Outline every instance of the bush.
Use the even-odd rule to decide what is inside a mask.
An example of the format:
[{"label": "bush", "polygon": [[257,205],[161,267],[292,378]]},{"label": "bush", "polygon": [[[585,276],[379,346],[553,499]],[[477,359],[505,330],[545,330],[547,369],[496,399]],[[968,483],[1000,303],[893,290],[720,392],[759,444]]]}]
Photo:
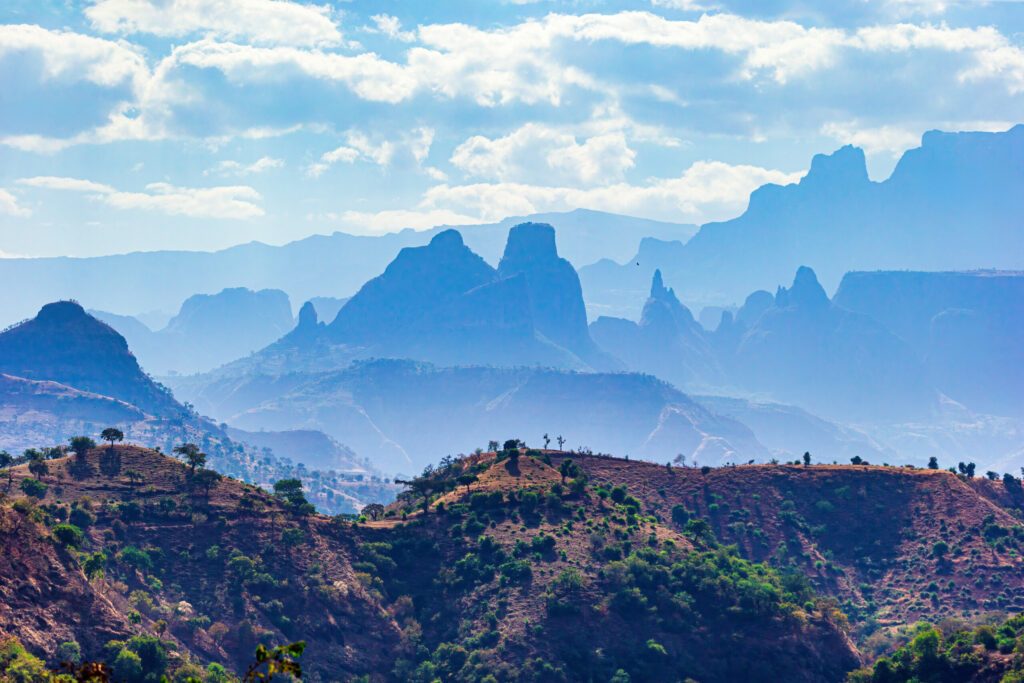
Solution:
[{"label": "bush", "polygon": [[80,645],[75,641],[66,641],[59,645],[55,653],[57,661],[63,663],[69,663],[75,665],[80,663],[82,658]]},{"label": "bush", "polygon": [[25,478],[20,482],[19,487],[22,492],[27,496],[38,499],[45,497],[48,487],[37,479],[31,478]]},{"label": "bush", "polygon": [[532,578],[532,569],[529,563],[525,560],[512,560],[502,564],[498,569],[503,579],[514,582],[525,582]]},{"label": "bush", "polygon": [[84,534],[80,528],[72,524],[59,524],[53,527],[52,532],[55,539],[62,545],[66,547],[77,548],[81,546],[84,541]]}]

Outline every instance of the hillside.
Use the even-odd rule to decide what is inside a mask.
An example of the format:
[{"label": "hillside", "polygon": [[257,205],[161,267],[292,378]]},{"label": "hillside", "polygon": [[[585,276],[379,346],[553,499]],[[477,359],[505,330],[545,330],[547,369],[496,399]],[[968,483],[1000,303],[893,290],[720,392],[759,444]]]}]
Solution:
[{"label": "hillside", "polygon": [[[664,680],[668,672],[687,672],[699,680],[838,680],[859,661],[829,605],[773,571],[718,550],[711,539],[658,524],[596,494],[557,490],[558,471],[524,455],[518,468],[488,457],[467,464],[481,473],[470,494],[451,492],[430,514],[363,525],[299,514],[294,504],[226,478],[211,482],[175,461],[145,449],[120,447],[90,451],[83,462],[72,457],[50,461],[39,506],[21,496],[3,507],[5,544],[16,542],[21,552],[6,559],[12,570],[0,573],[0,593],[20,597],[0,602],[0,634],[17,635],[31,653],[53,661],[59,643],[75,640],[86,658],[113,660],[116,674],[125,650],[144,649],[146,637],[159,636],[173,653],[164,669],[205,666],[213,660],[237,671],[256,643],[306,639],[304,664],[311,680],[349,680],[366,673],[375,681],[427,681],[458,674],[460,680],[608,680],[621,669],[638,681]],[[29,473],[22,467],[13,468],[10,491],[16,492]],[[81,539],[59,524],[65,519],[82,526]],[[655,589],[673,570],[670,593]],[[607,538],[607,550],[593,546],[595,534]],[[663,577],[650,584],[641,570]],[[728,649],[739,646],[743,656],[726,656]],[[104,552],[105,563],[90,559]]]},{"label": "hillside", "polygon": [[[170,663],[219,661],[235,671],[249,661],[257,641],[283,642],[301,636],[316,650],[320,672],[336,671],[339,676],[379,668],[381,657],[397,643],[398,630],[362,587],[349,562],[351,548],[331,531],[329,518],[295,516],[281,501],[258,489],[233,480],[190,475],[185,465],[155,452],[134,447],[96,448],[80,460],[74,456],[48,461],[49,473],[40,478],[47,489],[37,505],[22,497],[2,507],[4,547],[17,550],[4,556],[0,584],[0,633],[16,637],[39,656],[52,657],[60,642],[77,641],[86,659],[110,659],[108,641],[157,635],[179,654]],[[20,492],[20,482],[30,476],[25,465],[13,468],[4,483],[7,494]],[[61,543],[60,522],[73,523],[83,536]]]},{"label": "hillside", "polygon": [[[305,639],[309,680],[435,681],[534,681],[617,680],[778,681],[840,682],[866,660],[890,652],[920,634],[919,619],[943,624],[948,633],[1024,606],[1020,480],[989,481],[932,470],[860,465],[761,465],[715,468],[681,468],[578,453],[512,449],[444,460],[412,481],[400,501],[352,522],[307,513],[295,491],[275,495],[186,466],[145,448],[104,446],[85,455],[51,460],[35,503],[20,494],[28,469],[16,466],[0,483],[15,498],[0,505],[5,546],[16,547],[0,577],[0,634],[16,634],[30,652],[53,662],[57,646],[74,638],[86,656],[108,660],[157,633],[174,652],[167,669],[219,662],[237,670],[255,643]],[[976,650],[1006,671],[1015,666],[997,633],[990,649],[982,635]],[[69,522],[84,530],[81,537],[59,524]]]}]

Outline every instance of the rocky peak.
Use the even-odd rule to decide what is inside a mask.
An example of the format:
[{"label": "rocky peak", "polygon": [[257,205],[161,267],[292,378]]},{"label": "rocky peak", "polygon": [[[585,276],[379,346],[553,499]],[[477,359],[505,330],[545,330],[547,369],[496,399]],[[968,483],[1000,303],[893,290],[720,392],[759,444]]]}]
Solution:
[{"label": "rocky peak", "polygon": [[831,304],[825,291],[818,281],[816,275],[812,269],[806,266],[799,266],[792,285],[789,289],[780,287],[776,296],[776,305],[779,307],[794,306],[807,309],[815,309],[826,308]]},{"label": "rocky peak", "polygon": [[300,310],[296,327],[296,329],[305,329],[317,327],[318,322],[318,316],[316,310],[312,301],[306,301]]},{"label": "rocky peak", "polygon": [[558,256],[555,237],[555,230],[551,225],[543,223],[525,223],[514,226],[510,229],[502,260],[502,265],[506,262],[520,264],[531,262],[540,262],[558,260]]},{"label": "rocky peak", "polygon": [[847,144],[829,155],[818,154],[813,157],[810,168],[806,176],[800,182],[800,186],[847,186],[867,183],[869,180],[864,152],[859,148]]}]

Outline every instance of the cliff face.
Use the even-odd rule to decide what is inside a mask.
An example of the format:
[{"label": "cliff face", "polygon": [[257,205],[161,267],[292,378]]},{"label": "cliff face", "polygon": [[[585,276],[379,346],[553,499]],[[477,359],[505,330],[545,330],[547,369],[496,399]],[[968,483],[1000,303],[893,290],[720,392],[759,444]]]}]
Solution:
[{"label": "cliff face", "polygon": [[76,302],[64,301],[43,306],[36,318],[0,334],[0,372],[28,379],[54,381],[81,390],[111,397],[133,405],[154,416],[170,416],[180,414],[181,408],[168,393],[163,391],[143,373],[123,337],[110,327],[89,315]]},{"label": "cliff face", "polygon": [[910,344],[925,361],[930,377],[942,392],[976,410],[1005,415],[1024,416],[1024,396],[1018,388],[1024,384],[1024,347],[1019,343],[1024,336],[1024,275],[1017,272],[988,271],[931,273],[929,272],[848,272],[833,299],[837,305],[875,318]]}]

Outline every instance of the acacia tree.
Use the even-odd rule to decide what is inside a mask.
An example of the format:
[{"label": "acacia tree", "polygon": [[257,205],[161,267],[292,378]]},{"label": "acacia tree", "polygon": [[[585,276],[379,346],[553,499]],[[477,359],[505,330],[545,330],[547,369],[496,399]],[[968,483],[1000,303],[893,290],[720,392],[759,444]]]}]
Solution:
[{"label": "acacia tree", "polygon": [[466,487],[466,491],[469,492],[471,484],[477,481],[478,477],[474,474],[470,473],[464,473],[459,475],[457,479],[457,483]]},{"label": "acacia tree", "polygon": [[187,443],[174,447],[173,452],[183,457],[189,466],[192,474],[194,474],[197,468],[205,466],[207,455],[202,452],[196,444],[190,443]]},{"label": "acacia tree", "polygon": [[110,451],[113,451],[114,443],[123,441],[124,437],[124,433],[119,429],[112,427],[108,427],[101,432],[101,439],[109,442],[109,447]]},{"label": "acacia tree", "polygon": [[49,468],[44,459],[40,456],[36,456],[31,458],[28,465],[28,470],[34,477],[41,478],[49,473]]},{"label": "acacia tree", "polygon": [[96,442],[88,436],[74,436],[69,439],[69,443],[72,450],[78,459],[84,459],[89,450],[96,448]]},{"label": "acacia tree", "polygon": [[375,521],[383,517],[385,512],[384,506],[378,503],[372,503],[365,506],[361,511],[361,513],[370,519]]}]

